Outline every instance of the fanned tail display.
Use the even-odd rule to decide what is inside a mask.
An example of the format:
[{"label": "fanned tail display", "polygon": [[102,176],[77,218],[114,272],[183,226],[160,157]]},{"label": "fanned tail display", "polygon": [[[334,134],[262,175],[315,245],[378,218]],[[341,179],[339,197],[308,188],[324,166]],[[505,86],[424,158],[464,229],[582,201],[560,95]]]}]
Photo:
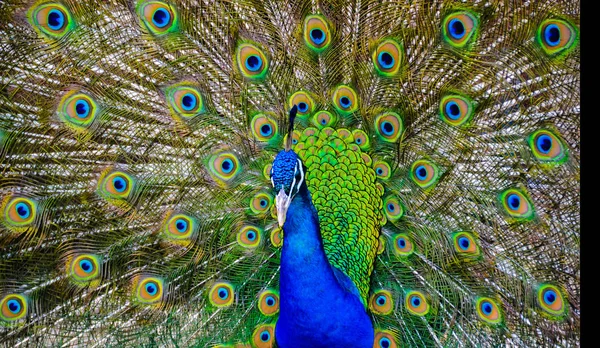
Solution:
[{"label": "fanned tail display", "polygon": [[579,346],[580,308],[580,154],[580,87],[579,2],[575,0],[529,1],[406,1],[106,0],[7,0],[0,7],[0,346],[64,346],[331,347],[346,340],[370,347]]}]

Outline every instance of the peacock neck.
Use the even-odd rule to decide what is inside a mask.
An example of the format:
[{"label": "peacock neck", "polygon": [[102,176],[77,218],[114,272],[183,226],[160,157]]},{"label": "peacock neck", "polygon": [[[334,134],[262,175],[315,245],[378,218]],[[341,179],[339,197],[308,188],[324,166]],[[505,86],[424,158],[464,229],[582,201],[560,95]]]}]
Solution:
[{"label": "peacock neck", "polygon": [[[282,254],[282,267],[290,272],[281,272],[284,283],[297,289],[297,285],[304,285],[312,289],[316,287],[330,289],[337,282],[333,274],[325,253],[321,236],[317,212],[312,203],[311,196],[304,186],[293,200],[289,208],[284,226],[284,238]],[[316,279],[321,279],[316,283],[311,282]]]},{"label": "peacock neck", "polygon": [[304,185],[292,202],[288,210],[284,227],[284,239],[281,259],[280,282],[280,314],[276,329],[276,339],[280,347],[322,347],[338,346],[371,347],[373,343],[373,328],[356,288],[350,279],[341,272],[333,268],[329,263],[323,247],[317,212],[312,203],[310,194]]}]

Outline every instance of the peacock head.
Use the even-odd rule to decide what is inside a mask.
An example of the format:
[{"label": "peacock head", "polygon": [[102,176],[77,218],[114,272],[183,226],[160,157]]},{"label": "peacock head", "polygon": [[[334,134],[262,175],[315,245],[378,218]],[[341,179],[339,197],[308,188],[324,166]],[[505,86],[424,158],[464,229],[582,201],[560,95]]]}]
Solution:
[{"label": "peacock head", "polygon": [[299,192],[304,182],[305,172],[302,161],[298,156],[291,148],[291,143],[293,132],[293,123],[298,108],[295,104],[290,111],[290,124],[288,130],[288,136],[285,149],[278,153],[272,165],[271,174],[271,182],[276,193],[276,203],[278,222],[281,228],[285,222],[287,211],[293,199]]}]

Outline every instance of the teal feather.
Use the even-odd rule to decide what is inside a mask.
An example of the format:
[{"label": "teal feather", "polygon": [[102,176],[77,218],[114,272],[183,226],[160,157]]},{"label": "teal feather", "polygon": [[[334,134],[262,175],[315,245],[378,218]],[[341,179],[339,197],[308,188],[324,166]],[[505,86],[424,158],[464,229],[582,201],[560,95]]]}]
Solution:
[{"label": "teal feather", "polygon": [[[578,346],[580,338],[580,86],[580,12],[578,0],[465,2],[436,1],[262,1],[8,0],[0,8],[0,345],[239,346],[273,347],[280,312],[265,303],[270,295],[277,306],[286,301],[279,288],[286,231],[278,226],[276,198],[269,176],[275,155],[285,147],[286,137],[294,136],[294,149],[305,161],[308,188],[338,176],[344,184],[310,193],[321,223],[323,248],[339,285],[359,297],[373,325],[375,346]],[[334,145],[363,157],[365,171],[329,174],[326,169],[342,160],[320,144],[331,129],[343,140]],[[311,98],[309,112],[296,117],[294,135],[286,135],[289,108],[300,90]],[[164,33],[150,26],[145,11],[153,6],[168,6],[171,21]],[[328,41],[322,48],[310,44],[305,20],[315,14]],[[126,195],[108,192],[107,180],[116,171],[132,178]],[[356,92],[356,110],[341,108],[333,97],[341,84]],[[436,165],[432,185],[419,184],[413,164],[423,160]],[[180,87],[189,88],[203,105],[188,112],[178,102]],[[453,238],[461,231],[473,238],[477,251],[467,255],[458,249]],[[79,120],[73,95],[88,97],[92,120]],[[83,256],[88,256],[99,273],[73,275]],[[377,52],[400,50],[392,70]],[[447,100],[455,100],[461,120],[455,122],[446,112]],[[178,231],[175,216],[189,218],[190,234]],[[511,207],[510,192],[520,192],[523,205]],[[373,184],[372,198],[361,200],[361,187]],[[366,231],[348,227],[365,216]],[[145,287],[148,280],[156,280],[159,296]],[[411,296],[417,294],[423,307],[412,308]],[[323,169],[312,167],[306,158],[322,161]],[[308,141],[312,126],[322,136]],[[469,31],[464,45],[460,40],[461,27]],[[259,132],[266,121],[275,133]],[[265,209],[256,197],[268,197]],[[243,46],[256,49],[244,57]],[[353,198],[338,199],[335,190]],[[332,213],[321,207],[333,201]],[[388,210],[390,201],[401,214]],[[349,218],[354,210],[365,214]]]}]

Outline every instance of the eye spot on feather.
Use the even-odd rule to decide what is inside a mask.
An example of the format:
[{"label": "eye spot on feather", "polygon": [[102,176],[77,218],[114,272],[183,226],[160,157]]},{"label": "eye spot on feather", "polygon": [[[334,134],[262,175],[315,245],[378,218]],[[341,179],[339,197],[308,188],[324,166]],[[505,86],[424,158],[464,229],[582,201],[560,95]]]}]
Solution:
[{"label": "eye spot on feather", "polygon": [[374,167],[377,178],[384,180],[386,180],[390,178],[391,174],[391,169],[389,164],[383,161],[376,161]]},{"label": "eye spot on feather", "polygon": [[327,111],[318,111],[313,117],[313,124],[319,128],[320,129],[322,129],[326,127],[334,127],[337,123],[337,116]]},{"label": "eye spot on feather", "polygon": [[333,103],[336,109],[340,114],[345,115],[350,114],[358,110],[358,98],[356,92],[350,87],[345,85],[341,85],[336,87],[333,94]]},{"label": "eye spot on feather", "polygon": [[250,208],[253,213],[257,215],[267,213],[271,207],[273,201],[273,197],[267,193],[257,193],[251,200],[250,204]]},{"label": "eye spot on feather", "polygon": [[139,276],[134,279],[135,289],[135,297],[137,302],[144,304],[155,304],[161,301],[163,297],[163,293],[164,283],[162,279],[157,277],[147,276]]},{"label": "eye spot on feather", "polygon": [[163,1],[147,0],[139,3],[136,7],[136,11],[140,19],[142,26],[146,28],[150,34],[158,36],[164,35],[168,33],[171,33],[177,30],[177,11],[170,5]]},{"label": "eye spot on feather", "polygon": [[0,317],[3,321],[8,322],[13,322],[23,318],[26,316],[28,309],[27,300],[25,296],[17,294],[9,294],[4,296],[0,302]]},{"label": "eye spot on feather", "polygon": [[224,282],[216,282],[211,288],[209,292],[209,299],[211,303],[215,306],[220,307],[227,307],[232,305],[234,300],[234,291],[233,287],[230,283]]},{"label": "eye spot on feather", "polygon": [[305,18],[303,25],[303,35],[306,45],[312,50],[318,53],[322,52],[330,46],[331,40],[331,34],[327,20],[323,16],[317,15],[310,15]]},{"label": "eye spot on feather", "polygon": [[383,203],[384,205],[384,212],[387,220],[391,222],[395,222],[399,220],[404,214],[404,208],[396,196],[389,196],[384,199]]},{"label": "eye spot on feather", "polygon": [[4,222],[10,227],[25,227],[33,224],[37,215],[37,204],[34,200],[24,197],[9,198],[4,199]]},{"label": "eye spot on feather", "polygon": [[254,138],[258,140],[258,141],[270,143],[277,139],[278,130],[278,126],[275,120],[271,117],[265,114],[258,114],[253,117],[251,124],[251,128]]},{"label": "eye spot on feather", "polygon": [[211,156],[208,162],[208,169],[213,179],[222,184],[227,184],[231,182],[241,171],[241,167],[239,162],[237,158],[233,153],[229,152],[221,152]]},{"label": "eye spot on feather", "polygon": [[502,316],[499,308],[497,304],[493,299],[485,297],[479,297],[476,301],[477,313],[480,319],[487,323],[491,325],[496,325],[502,322]]},{"label": "eye spot on feather", "polygon": [[389,143],[393,143],[397,141],[400,137],[402,133],[404,128],[402,119],[398,113],[392,112],[386,112],[379,115],[375,118],[374,125],[377,133],[380,139],[384,141]]},{"label": "eye spot on feather", "polygon": [[86,94],[73,90],[64,95],[59,103],[57,110],[57,114],[60,120],[73,131],[80,132],[89,128],[97,117],[99,106],[93,98]]},{"label": "eye spot on feather", "polygon": [[471,233],[465,232],[455,232],[452,237],[455,251],[462,255],[467,256],[471,256],[471,257],[480,255],[480,250],[476,242],[474,237]]},{"label": "eye spot on feather", "polygon": [[308,92],[304,91],[298,91],[293,94],[289,97],[288,107],[291,108],[295,105],[297,106],[297,117],[303,119],[309,116],[314,110],[315,103],[313,99]]},{"label": "eye spot on feather", "polygon": [[426,315],[429,311],[429,305],[423,293],[419,291],[411,291],[406,294],[405,302],[405,306],[408,311],[413,315],[422,316]]},{"label": "eye spot on feather", "polygon": [[281,247],[283,239],[283,234],[282,229],[278,227],[271,232],[270,237],[271,244],[276,247]]},{"label": "eye spot on feather", "polygon": [[391,331],[383,330],[379,331],[378,330],[375,334],[374,343],[373,347],[376,348],[396,348],[398,347],[395,339]]},{"label": "eye spot on feather", "polygon": [[405,257],[411,255],[414,251],[414,245],[412,241],[409,236],[405,233],[400,233],[395,236],[394,241],[394,251],[396,255]]},{"label": "eye spot on feather", "polygon": [[456,127],[466,125],[471,119],[474,112],[473,102],[468,98],[458,95],[450,95],[442,98],[440,105],[440,111],[441,119],[448,124]]},{"label": "eye spot on feather", "polygon": [[238,46],[236,53],[237,66],[244,77],[248,79],[260,79],[266,76],[268,69],[269,63],[264,53],[256,45],[245,43]]},{"label": "eye spot on feather", "polygon": [[146,28],[152,35],[159,36],[176,31],[177,27],[178,16],[175,8],[163,1],[149,0],[138,3],[136,10],[140,19],[142,26]]},{"label": "eye spot on feather", "polygon": [[87,283],[92,280],[97,278],[100,276],[101,264],[101,260],[98,256],[91,254],[82,254],[67,258],[67,273],[75,283]]},{"label": "eye spot on feather", "polygon": [[567,313],[567,307],[566,307],[563,294],[560,288],[551,284],[543,284],[537,288],[537,306],[541,309],[543,314],[548,318],[552,320],[560,320],[565,318]]},{"label": "eye spot on feather", "polygon": [[458,48],[464,48],[474,37],[479,25],[477,17],[473,13],[465,11],[460,11],[446,16],[443,23],[443,34],[444,40],[452,46]]},{"label": "eye spot on feather", "polygon": [[184,214],[170,214],[166,218],[162,228],[163,236],[170,240],[175,241],[182,241],[191,239],[192,235],[196,232],[197,228],[197,220],[188,215]]},{"label": "eye spot on feather", "polygon": [[394,305],[392,297],[390,292],[386,290],[381,289],[374,292],[371,296],[369,302],[369,307],[372,312],[379,315],[387,315],[391,313],[394,309]]},{"label": "eye spot on feather", "polygon": [[100,195],[107,199],[125,200],[125,199],[129,198],[135,184],[133,177],[123,172],[119,171],[115,171],[107,174],[103,174],[100,179],[99,184],[98,191]]},{"label": "eye spot on feather", "polygon": [[543,50],[548,56],[555,57],[562,56],[571,51],[579,40],[579,33],[577,28],[573,24],[568,21],[560,19],[547,19],[542,22],[538,28],[536,36],[536,40]]},{"label": "eye spot on feather", "polygon": [[279,294],[274,290],[269,289],[260,293],[259,298],[259,303],[258,308],[261,313],[266,316],[273,316],[279,312]]},{"label": "eye spot on feather", "polygon": [[548,130],[542,129],[531,134],[528,138],[528,143],[533,154],[541,162],[548,164],[559,164],[563,163],[568,159],[567,154],[566,147],[558,135]]},{"label": "eye spot on feather", "polygon": [[419,160],[415,161],[411,167],[411,176],[413,180],[416,184],[422,188],[428,188],[436,184],[439,177],[439,171],[437,167],[433,162],[426,160]]},{"label": "eye spot on feather", "polygon": [[507,214],[512,218],[518,221],[524,221],[533,219],[535,215],[533,207],[529,199],[525,194],[519,190],[511,188],[503,192],[499,195],[499,199]]},{"label": "eye spot on feather", "polygon": [[392,39],[388,39],[379,44],[372,55],[372,61],[377,72],[381,75],[388,77],[396,75],[399,71],[402,58],[402,49],[399,43]]},{"label": "eye spot on feather", "polygon": [[370,141],[368,136],[363,130],[359,129],[356,129],[352,131],[352,133],[355,144],[362,150],[368,150],[370,146]]},{"label": "eye spot on feather", "polygon": [[171,110],[175,119],[179,117],[183,118],[183,120],[188,120],[205,113],[206,111],[204,99],[199,89],[190,82],[183,82],[169,86],[165,90],[165,96]]},{"label": "eye spot on feather", "polygon": [[75,23],[68,8],[58,3],[39,3],[30,8],[27,14],[28,20],[35,30],[39,34],[46,38],[54,40],[62,38],[64,36],[75,28]]},{"label": "eye spot on feather", "polygon": [[241,228],[237,235],[237,241],[239,245],[245,248],[249,249],[253,249],[259,246],[261,242],[261,237],[262,231],[257,227],[248,225]]},{"label": "eye spot on feather", "polygon": [[274,330],[274,325],[267,324],[261,325],[255,328],[252,337],[252,343],[253,347],[262,348],[269,348],[273,347],[275,343]]}]

